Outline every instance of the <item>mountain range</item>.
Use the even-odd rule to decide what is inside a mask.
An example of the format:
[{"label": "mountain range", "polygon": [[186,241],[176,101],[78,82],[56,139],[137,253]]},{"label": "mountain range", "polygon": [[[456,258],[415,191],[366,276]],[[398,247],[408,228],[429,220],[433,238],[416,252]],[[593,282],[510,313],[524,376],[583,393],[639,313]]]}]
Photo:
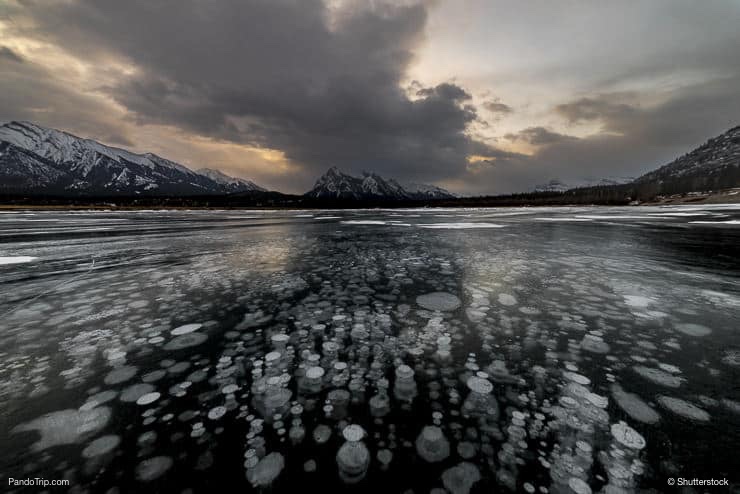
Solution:
[{"label": "mountain range", "polygon": [[399,200],[447,199],[456,197],[451,193],[442,188],[431,185],[407,183],[402,184],[393,179],[386,179],[374,173],[364,172],[362,177],[355,177],[342,172],[336,167],[332,167],[317,180],[312,190],[305,194],[308,198],[339,200],[343,199],[352,200],[394,199]]},{"label": "mountain range", "polygon": [[607,186],[627,184],[632,182],[636,179],[633,177],[609,177],[598,179],[590,179],[570,180],[552,179],[546,183],[538,185],[534,188],[533,192],[563,192],[569,190],[578,188]]},{"label": "mountain range", "polygon": [[[272,205],[287,204],[293,205],[334,204],[349,201],[378,202],[463,201],[448,191],[433,185],[404,183],[365,171],[360,177],[349,175],[333,166],[317,180],[313,188],[302,196],[294,196],[268,191],[249,180],[232,177],[212,168],[202,168],[196,171],[151,153],[138,154],[64,132],[26,122],[11,122],[0,126],[0,194],[13,196],[26,195],[68,197],[193,197],[210,196],[221,200],[267,197]],[[636,179],[616,177],[570,182],[555,179],[535,189],[535,194],[552,195],[555,201],[584,201],[620,203],[634,199],[645,200],[664,195],[740,187],[740,126],[737,126],[673,161]]]},{"label": "mountain range", "polygon": [[63,195],[96,195],[100,196],[141,195],[206,195],[253,192],[264,192],[264,189],[247,180],[233,178],[215,170],[203,169],[196,172],[182,165],[150,153],[138,154],[118,148],[107,146],[90,139],[84,139],[62,131],[43,127],[26,122],[11,122],[0,126],[0,192],[37,193]]}]

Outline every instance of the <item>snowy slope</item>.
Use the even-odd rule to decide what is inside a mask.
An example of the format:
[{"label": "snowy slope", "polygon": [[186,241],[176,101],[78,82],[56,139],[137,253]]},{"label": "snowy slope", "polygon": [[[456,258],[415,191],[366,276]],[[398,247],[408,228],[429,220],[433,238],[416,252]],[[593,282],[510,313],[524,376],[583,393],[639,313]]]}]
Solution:
[{"label": "snowy slope", "polygon": [[253,182],[249,180],[229,176],[223,173],[218,170],[206,168],[198,169],[197,173],[204,176],[228,189],[231,192],[235,192],[258,191],[263,192],[267,190],[257,185]]},{"label": "snowy slope", "polygon": [[[651,182],[668,183],[674,181],[713,176],[718,177],[724,174],[737,174],[738,167],[740,167],[740,126],[737,126],[718,136],[709,140],[703,145],[667,164],[638,178],[635,183],[647,183]],[[728,187],[735,186],[731,183]]]},{"label": "snowy slope", "polygon": [[449,198],[454,196],[443,189],[430,185],[423,185],[415,184],[411,186],[403,185],[393,179],[386,179],[374,173],[364,172],[362,177],[356,177],[343,173],[337,167],[332,167],[317,180],[312,190],[306,193],[307,197],[326,199],[351,199],[356,200],[379,199],[389,199],[393,200],[416,199]]},{"label": "snowy slope", "polygon": [[635,177],[608,177],[600,179],[580,179],[567,181],[558,179],[553,179],[546,183],[538,185],[534,188],[534,192],[562,192],[577,188],[611,186],[631,183]]},{"label": "snowy slope", "polygon": [[235,190],[235,185],[223,183],[191,170],[182,165],[150,153],[138,154],[122,149],[104,145],[94,140],[80,138],[68,133],[25,122],[11,122],[0,126],[0,142],[12,153],[1,158],[0,178],[5,178],[2,188],[7,191],[24,191],[98,195],[123,194],[204,195],[229,193]]}]

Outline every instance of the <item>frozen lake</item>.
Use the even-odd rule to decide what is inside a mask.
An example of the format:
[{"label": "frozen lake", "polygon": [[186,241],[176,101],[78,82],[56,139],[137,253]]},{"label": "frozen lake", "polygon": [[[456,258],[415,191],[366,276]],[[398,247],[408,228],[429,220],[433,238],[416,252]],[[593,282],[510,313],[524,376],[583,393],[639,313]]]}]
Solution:
[{"label": "frozen lake", "polygon": [[635,492],[649,487],[666,492],[668,477],[725,478],[740,482],[740,204],[661,207],[323,211],[1,212],[0,223],[0,470],[5,478],[69,479],[73,492],[234,492],[272,485],[275,492],[433,492],[498,492],[506,487],[515,492]]}]

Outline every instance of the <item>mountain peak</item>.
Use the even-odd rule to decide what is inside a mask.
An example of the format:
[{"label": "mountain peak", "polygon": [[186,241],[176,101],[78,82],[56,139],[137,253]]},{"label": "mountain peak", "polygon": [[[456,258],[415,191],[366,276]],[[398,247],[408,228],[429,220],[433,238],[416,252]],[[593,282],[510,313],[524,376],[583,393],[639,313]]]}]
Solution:
[{"label": "mountain peak", "polygon": [[62,194],[125,195],[143,194],[196,195],[219,194],[247,190],[264,190],[247,181],[224,184],[197,173],[180,164],[150,153],[139,154],[123,149],[105,145],[91,139],[84,139],[60,130],[44,127],[30,122],[12,121],[0,126],[0,142],[6,150],[0,157],[0,190]]},{"label": "mountain peak", "polygon": [[337,167],[333,166],[317,180],[313,189],[305,194],[307,197],[326,199],[373,200],[418,200],[455,197],[453,195],[441,188],[429,185],[416,185],[406,188],[393,179],[386,179],[374,172],[363,171],[361,177],[351,176],[340,171]]}]

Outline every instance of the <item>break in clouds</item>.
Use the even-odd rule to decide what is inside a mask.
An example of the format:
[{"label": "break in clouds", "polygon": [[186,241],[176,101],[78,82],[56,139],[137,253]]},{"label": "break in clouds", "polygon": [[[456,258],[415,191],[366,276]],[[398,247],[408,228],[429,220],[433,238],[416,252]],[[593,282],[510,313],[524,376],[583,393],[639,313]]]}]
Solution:
[{"label": "break in clouds", "polygon": [[[126,133],[131,125],[159,125],[181,134],[207,137],[223,142],[281,151],[293,166],[291,174],[271,178],[270,187],[302,192],[327,168],[334,165],[350,172],[369,170],[404,180],[436,182],[463,193],[497,193],[524,190],[549,179],[636,175],[671,159],[736,123],[740,110],[740,69],[726,63],[730,46],[740,47],[740,37],[734,35],[712,51],[712,39],[697,42],[718,56],[713,59],[697,48],[685,49],[686,66],[701,54],[707,78],[673,82],[663,87],[638,87],[630,91],[609,92],[595,84],[566,95],[543,115],[514,131],[499,131],[503,120],[516,117],[523,110],[498,97],[476,100],[480,87],[471,88],[450,72],[444,81],[421,82],[410,78],[413,65],[430,36],[429,18],[435,3],[367,4],[363,2],[279,1],[170,2],[77,0],[64,2],[10,2],[0,12],[6,46],[0,47],[0,120],[27,119],[127,147],[140,145]],[[33,53],[33,42],[45,43],[86,64],[83,68],[65,60],[56,64],[25,58],[13,39]],[[636,77],[633,67],[614,67],[614,77]],[[80,76],[91,81],[93,92],[68,84]],[[113,118],[106,109],[112,100],[122,111],[123,118]],[[655,60],[652,71],[671,73],[664,60]],[[677,28],[669,23],[656,23],[655,30]],[[498,46],[485,46],[495,60]],[[496,29],[497,16],[491,16],[491,29]],[[496,95],[496,85],[484,89]]]}]

